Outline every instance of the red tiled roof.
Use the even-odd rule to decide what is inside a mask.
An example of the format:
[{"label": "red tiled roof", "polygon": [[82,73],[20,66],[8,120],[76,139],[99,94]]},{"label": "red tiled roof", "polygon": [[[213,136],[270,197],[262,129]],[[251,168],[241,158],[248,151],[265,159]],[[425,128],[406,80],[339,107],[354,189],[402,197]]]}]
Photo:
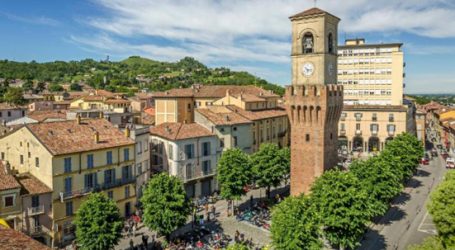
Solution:
[{"label": "red tiled roof", "polygon": [[32,175],[27,173],[28,174],[22,174],[16,177],[19,182],[23,188],[22,193],[23,194],[31,195],[35,194],[39,194],[52,192],[52,191],[49,187]]},{"label": "red tiled roof", "polygon": [[167,91],[161,92],[156,92],[152,94],[154,98],[180,97],[210,98],[221,98],[226,96],[227,90],[232,95],[237,96],[241,93],[247,95],[261,96],[262,98],[271,97],[279,97],[279,96],[271,92],[255,86],[250,85],[246,86],[232,85],[193,85],[193,87],[189,88],[172,89]]},{"label": "red tiled roof", "polygon": [[[0,162],[0,190],[5,190],[19,188],[21,187],[19,183],[18,183],[13,175],[7,174],[5,167],[2,162],[1,160]],[[0,245],[1,247],[1,243]]]},{"label": "red tiled roof", "polygon": [[46,246],[24,234],[15,230],[0,225],[0,245],[2,249],[15,250],[50,250],[50,248]]},{"label": "red tiled roof", "polygon": [[202,108],[194,110],[216,125],[224,125],[245,124],[252,123],[251,121],[239,114],[223,106],[217,107],[213,106],[211,107],[202,109]]},{"label": "red tiled roof", "polygon": [[187,124],[183,123],[163,123],[159,125],[151,128],[150,129],[151,135],[158,136],[170,140],[180,140],[192,138],[211,136],[215,135],[204,127],[196,123],[191,123]]},{"label": "red tiled roof", "polygon": [[81,99],[85,101],[96,101],[101,102],[105,100],[105,97],[104,96],[96,95],[86,95],[88,96],[83,96]]},{"label": "red tiled roof", "polygon": [[232,105],[228,105],[227,108],[252,121],[265,119],[278,117],[287,116],[286,110],[279,108],[262,110],[252,111],[247,111]]},{"label": "red tiled roof", "polygon": [[[129,145],[134,144],[134,141],[126,137],[118,128],[114,127],[111,123],[104,119],[88,119],[86,120],[82,120],[79,125],[76,120],[44,123],[30,124],[25,125],[43,144],[53,155],[57,155],[82,152]],[[99,132],[99,141],[95,142],[94,136],[95,132]]]},{"label": "red tiled roof", "polygon": [[21,109],[27,109],[27,107],[25,107],[14,105],[9,104],[5,102],[0,102],[0,110],[6,110]]},{"label": "red tiled roof", "polygon": [[149,107],[151,108],[147,108],[142,111],[148,114],[148,115],[155,116],[155,108]]},{"label": "red tiled roof", "polygon": [[42,122],[48,119],[66,119],[66,111],[62,110],[57,110],[59,111],[37,111],[31,112],[27,114],[28,117],[35,120],[39,122]]},{"label": "red tiled roof", "polygon": [[109,99],[104,102],[107,104],[127,104],[132,103],[128,100],[122,99]]}]

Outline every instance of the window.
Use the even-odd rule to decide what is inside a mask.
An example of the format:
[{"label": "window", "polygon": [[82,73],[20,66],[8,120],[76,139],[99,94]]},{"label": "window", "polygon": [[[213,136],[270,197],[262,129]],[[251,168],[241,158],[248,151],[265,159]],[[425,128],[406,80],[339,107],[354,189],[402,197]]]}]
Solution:
[{"label": "window", "polygon": [[108,151],[107,153],[106,151],[106,161],[108,165],[111,165],[113,163],[112,158],[112,151]]},{"label": "window", "polygon": [[64,172],[67,173],[71,172],[72,170],[71,171],[72,166],[72,162],[70,157],[66,158],[64,158]]},{"label": "window", "polygon": [[344,123],[340,123],[340,129],[341,131],[345,131],[345,124]]},{"label": "window", "polygon": [[223,133],[225,131],[224,128],[220,128],[220,132]]},{"label": "window", "polygon": [[11,117],[11,111],[8,111],[7,113],[8,117]]},{"label": "window", "polygon": [[8,195],[10,196],[5,196],[3,197],[4,207],[11,207],[15,205],[15,195]]},{"label": "window", "polygon": [[377,115],[378,114],[374,113],[372,115],[372,121],[377,121]]},{"label": "window", "polygon": [[207,156],[210,155],[210,142],[205,142],[202,144],[203,148],[203,156]]},{"label": "window", "polygon": [[234,147],[237,147],[238,145],[238,141],[237,136],[233,136],[233,141]]},{"label": "window", "polygon": [[346,119],[347,115],[347,113],[343,113],[345,112],[341,113],[341,115],[340,119],[343,121]]},{"label": "window", "polygon": [[107,194],[108,198],[112,200],[113,198],[113,191],[108,191]]},{"label": "window", "polygon": [[25,115],[25,111],[20,112],[22,113],[22,117],[26,116]]},{"label": "window", "polygon": [[20,155],[20,164],[24,164],[24,159],[23,155]]},{"label": "window", "polygon": [[328,53],[334,53],[333,44],[333,37],[332,33],[329,33],[328,38]]},{"label": "window", "polygon": [[31,206],[34,207],[38,207],[39,205],[39,196],[37,195],[33,195],[31,198]]},{"label": "window", "polygon": [[39,158],[37,157],[35,157],[35,166],[38,167],[39,167]]},{"label": "window", "polygon": [[64,180],[64,192],[67,193],[71,192],[72,188],[72,177],[66,177]]},{"label": "window", "polygon": [[142,142],[138,142],[136,145],[136,150],[138,155],[142,153]]},{"label": "window", "polygon": [[193,159],[194,157],[194,145],[192,144],[189,144],[185,145],[185,151],[186,159]]},{"label": "window", "polygon": [[237,127],[233,127],[233,131],[237,131]]},{"label": "window", "polygon": [[131,169],[132,170],[131,166],[126,166],[122,167],[122,179],[124,180],[128,180],[132,178],[132,173]]},{"label": "window", "polygon": [[221,138],[220,141],[220,147],[223,148],[224,148],[225,145],[224,138]]},{"label": "window", "polygon": [[87,168],[90,169],[94,167],[94,155],[92,154],[88,154],[87,157]]},{"label": "window", "polygon": [[187,106],[189,110],[190,108],[191,110],[191,104],[189,102]]},{"label": "window", "polygon": [[378,126],[380,125],[376,124],[371,124],[370,127],[370,131],[375,134],[376,133],[378,132]]},{"label": "window", "polygon": [[139,175],[143,174],[142,173],[142,163],[138,163],[137,165],[136,163],[137,173]]},{"label": "window", "polygon": [[304,35],[302,42],[303,52],[305,54],[309,53],[313,53],[314,42],[314,38],[312,33],[308,32]]},{"label": "window", "polygon": [[356,130],[360,130],[361,126],[360,128],[360,123],[357,123],[356,126]]},{"label": "window", "polygon": [[360,121],[362,117],[362,113],[355,113],[355,115],[356,121]]},{"label": "window", "polygon": [[173,145],[169,143],[168,146],[168,159],[173,160]]},{"label": "window", "polygon": [[0,117],[2,117],[2,112],[0,110]]},{"label": "window", "polygon": [[5,158],[5,153],[3,152],[1,152],[1,159],[4,160]]},{"label": "window", "polygon": [[395,132],[395,125],[390,124],[388,125],[387,126],[387,130],[390,134],[391,133]]},{"label": "window", "polygon": [[31,152],[28,152],[28,158],[31,158]]},{"label": "window", "polygon": [[108,169],[110,170],[105,170],[104,173],[104,182],[105,184],[109,184],[114,183],[115,177],[115,169]]},{"label": "window", "polygon": [[84,187],[87,188],[92,188],[96,186],[97,184],[97,174],[95,173],[91,173],[89,174],[85,174],[84,179]]},{"label": "window", "polygon": [[394,114],[389,114],[389,122],[393,122],[394,120]]},{"label": "window", "polygon": [[211,162],[210,160],[207,160],[202,162],[203,163],[202,165],[203,169],[201,170],[203,170],[203,174],[206,175],[210,174],[211,172]]},{"label": "window", "polygon": [[306,138],[305,136],[307,142],[311,141],[310,140],[310,135],[308,134],[306,134]]},{"label": "window", "polygon": [[73,214],[73,205],[72,201],[69,201],[65,203],[66,211],[66,216],[72,216]]},{"label": "window", "polygon": [[148,151],[148,143],[149,142],[145,141],[144,146],[144,152]]},{"label": "window", "polygon": [[125,198],[128,198],[130,195],[130,187],[129,186],[125,186],[124,192],[125,196]]},{"label": "window", "polygon": [[124,157],[124,161],[129,161],[129,148],[125,148],[123,149]]},{"label": "window", "polygon": [[193,175],[193,169],[191,165],[192,164],[187,164],[186,167],[186,179],[191,179]]}]

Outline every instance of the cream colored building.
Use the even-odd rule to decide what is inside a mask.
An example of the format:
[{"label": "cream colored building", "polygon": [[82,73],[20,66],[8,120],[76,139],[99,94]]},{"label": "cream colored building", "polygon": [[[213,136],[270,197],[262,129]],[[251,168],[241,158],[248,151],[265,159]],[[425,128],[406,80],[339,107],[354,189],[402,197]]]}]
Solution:
[{"label": "cream colored building", "polygon": [[369,44],[365,43],[365,39],[347,39],[345,45],[338,46],[338,84],[344,85],[344,103],[348,105],[403,105],[404,70],[404,65],[402,47],[402,43],[374,44]]},{"label": "cream colored building", "polygon": [[30,124],[25,125],[0,139],[0,152],[2,159],[6,160],[13,170],[23,173],[29,173],[37,178],[52,190],[52,227],[48,229],[53,240],[53,246],[71,242],[74,238],[75,229],[73,224],[74,214],[87,195],[94,191],[101,191],[116,202],[120,210],[121,215],[126,217],[133,213],[136,200],[134,172],[135,154],[134,141],[129,138],[129,129],[124,134],[105,119],[93,119],[83,120],[77,119],[70,121]]}]

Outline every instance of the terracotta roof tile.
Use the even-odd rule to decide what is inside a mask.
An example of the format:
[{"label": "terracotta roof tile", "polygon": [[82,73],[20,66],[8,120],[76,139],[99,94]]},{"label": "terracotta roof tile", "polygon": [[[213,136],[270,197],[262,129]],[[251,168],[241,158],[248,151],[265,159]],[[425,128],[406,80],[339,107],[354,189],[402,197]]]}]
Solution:
[{"label": "terracotta roof tile", "polygon": [[270,109],[253,111],[247,111],[232,105],[228,105],[227,108],[252,121],[265,119],[278,117],[287,116],[286,110],[281,108]]},{"label": "terracotta roof tile", "polygon": [[50,250],[50,248],[46,246],[24,234],[15,230],[0,225],[0,245],[2,249],[15,250]]},{"label": "terracotta roof tile", "polygon": [[191,123],[187,124],[183,123],[163,123],[159,125],[151,128],[150,129],[151,135],[158,136],[170,140],[181,140],[191,138],[203,137],[210,136],[214,136],[215,134],[211,132],[204,127],[196,123]]},{"label": "terracotta roof tile", "polygon": [[179,97],[184,97],[207,98],[221,98],[226,96],[227,90],[232,95],[236,96],[242,93],[248,95],[261,96],[262,98],[269,97],[279,97],[279,96],[271,92],[255,86],[250,85],[246,86],[232,85],[193,85],[193,87],[189,88],[172,89],[167,91],[161,92],[157,92],[153,93],[153,98]]},{"label": "terracotta roof tile", "polygon": [[14,105],[9,104],[4,102],[0,102],[0,110],[6,110],[21,109],[27,109],[27,107],[25,107]]},{"label": "terracotta roof tile", "polygon": [[[44,123],[32,124],[25,125],[47,148],[53,155],[57,155],[81,152],[103,149],[134,144],[134,141],[124,136],[122,132],[105,119],[87,119],[78,124],[76,120]],[[94,137],[95,132],[99,132],[99,143],[95,142]]]},{"label": "terracotta roof tile", "polygon": [[[20,184],[17,181],[13,175],[7,174],[5,167],[2,161],[0,161],[0,190],[6,190],[11,189],[20,188]],[[0,245],[1,247],[1,243]]]},{"label": "terracotta roof tile", "polygon": [[23,188],[22,193],[23,194],[29,195],[47,193],[53,191],[49,187],[32,175],[28,173],[24,174],[22,174],[16,177],[19,182]]},{"label": "terracotta roof tile", "polygon": [[150,108],[143,109],[145,110],[143,112],[147,113],[148,115],[155,116],[155,108],[150,107]]},{"label": "terracotta roof tile", "polygon": [[124,99],[109,99],[104,102],[107,104],[130,104],[131,102],[131,101]]},{"label": "terracotta roof tile", "polygon": [[196,109],[195,111],[197,112],[216,125],[226,125],[241,124],[245,124],[252,123],[251,121],[239,114],[223,106],[222,106],[218,108],[213,108],[216,106],[214,106],[203,109]]},{"label": "terracotta roof tile", "polygon": [[66,111],[62,110],[59,110],[55,111],[37,111],[31,112],[27,114],[28,117],[35,120],[39,122],[42,122],[48,119],[66,119]]}]

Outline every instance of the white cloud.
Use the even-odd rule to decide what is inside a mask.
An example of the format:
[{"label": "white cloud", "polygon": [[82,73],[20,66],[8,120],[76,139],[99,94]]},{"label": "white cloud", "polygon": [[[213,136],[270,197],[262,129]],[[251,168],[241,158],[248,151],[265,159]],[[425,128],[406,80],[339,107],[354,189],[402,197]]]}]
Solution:
[{"label": "white cloud", "polygon": [[54,19],[48,17],[42,16],[37,16],[39,17],[33,16],[29,16],[25,17],[16,15],[9,13],[4,12],[0,12],[0,16],[3,16],[10,20],[25,23],[39,25],[41,25],[56,26],[60,24],[60,22]]}]

